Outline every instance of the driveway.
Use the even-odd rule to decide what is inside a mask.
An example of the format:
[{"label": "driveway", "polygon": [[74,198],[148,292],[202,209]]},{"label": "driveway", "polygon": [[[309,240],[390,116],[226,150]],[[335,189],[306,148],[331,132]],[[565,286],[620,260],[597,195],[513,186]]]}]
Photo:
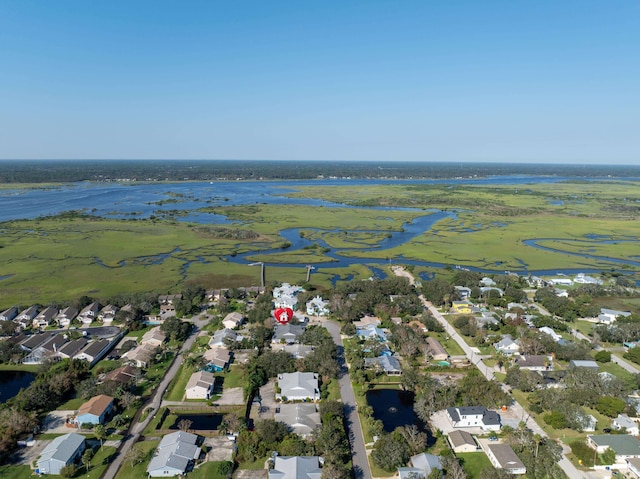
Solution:
[{"label": "driveway", "polygon": [[75,410],[55,410],[48,413],[43,422],[43,432],[49,433],[62,434],[73,432],[78,432],[77,428],[66,427],[66,417],[75,416]]},{"label": "driveway", "polygon": [[209,451],[206,458],[207,461],[231,461],[235,443],[227,438],[227,436],[220,436],[216,437],[206,437],[204,440],[203,445],[209,447]]},{"label": "driveway", "polygon": [[220,398],[215,401],[216,404],[221,405],[245,405],[246,403],[243,396],[243,388],[239,387],[235,388],[222,389],[224,390]]},{"label": "driveway", "polygon": [[52,440],[37,440],[35,445],[30,447],[22,447],[13,454],[11,458],[11,463],[15,464],[26,465],[32,467],[39,456],[44,449]]}]

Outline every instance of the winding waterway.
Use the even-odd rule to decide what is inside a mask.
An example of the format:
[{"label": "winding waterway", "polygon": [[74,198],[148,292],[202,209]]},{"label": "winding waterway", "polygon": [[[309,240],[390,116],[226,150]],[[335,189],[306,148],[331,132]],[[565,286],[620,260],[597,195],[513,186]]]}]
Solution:
[{"label": "winding waterway", "polygon": [[[123,184],[117,183],[79,183],[63,186],[21,190],[0,190],[0,222],[59,214],[71,210],[109,218],[148,218],[156,216],[170,215],[179,221],[204,224],[227,224],[231,221],[223,215],[197,211],[204,207],[255,204],[301,205],[331,208],[359,208],[354,206],[311,198],[291,198],[284,195],[304,186],[348,186],[353,189],[360,186],[430,184],[517,185],[531,183],[552,183],[574,179],[565,177],[497,176],[480,179],[418,180],[334,180],[226,182],[160,183]],[[296,251],[318,245],[324,249],[328,261],[312,263],[315,268],[343,268],[360,264],[366,265],[377,277],[386,275],[379,266],[386,261],[376,257],[348,257],[349,251],[383,251],[398,247],[429,231],[438,222],[444,219],[457,219],[456,212],[407,208],[390,208],[378,207],[379,210],[403,210],[422,213],[412,221],[404,224],[401,231],[393,231],[374,246],[361,245],[357,248],[333,248],[320,238],[311,240],[301,236],[299,228],[286,228],[279,231],[280,236],[291,245],[286,252]],[[594,273],[610,268],[612,263],[640,268],[640,262],[635,258],[622,259],[563,250],[546,246],[539,243],[553,238],[532,238],[523,242],[528,246],[548,251],[564,253],[600,261],[604,264],[602,269],[548,270],[530,271],[524,261],[516,272],[524,274],[552,275],[558,273],[572,274],[577,272]],[[262,258],[281,253],[283,249],[268,249],[260,251],[252,251],[227,257],[227,261],[249,265],[257,254]],[[141,264],[159,264],[170,258],[179,258],[180,249],[174,249],[165,253],[153,256],[134,258],[131,262]],[[389,259],[396,263],[442,268],[455,265],[413,260],[395,256]],[[458,266],[486,273],[501,272],[499,263],[494,270],[470,267],[463,264]],[[289,264],[266,260],[264,265],[301,268],[299,264]],[[606,238],[587,238],[590,245],[606,244],[613,240]],[[192,261],[183,260],[182,270],[185,275]],[[325,233],[330,231],[310,227],[303,230]],[[198,257],[196,262],[207,263],[207,258]],[[93,261],[107,268],[97,256]],[[126,267],[127,263],[123,261],[114,267]],[[423,275],[423,279],[431,279],[431,275]],[[351,231],[345,228],[339,232]]]}]

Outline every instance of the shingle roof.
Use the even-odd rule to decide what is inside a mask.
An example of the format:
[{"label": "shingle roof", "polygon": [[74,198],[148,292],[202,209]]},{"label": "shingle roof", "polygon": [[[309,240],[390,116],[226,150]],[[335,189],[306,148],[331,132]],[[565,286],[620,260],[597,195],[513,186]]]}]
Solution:
[{"label": "shingle roof", "polygon": [[74,433],[69,433],[55,438],[45,448],[40,455],[39,462],[46,461],[52,459],[66,463],[85,441],[84,436]]},{"label": "shingle roof", "polygon": [[617,455],[630,456],[640,456],[640,442],[636,437],[629,435],[615,435],[601,435],[587,436],[598,446],[609,446]]},{"label": "shingle roof", "polygon": [[449,439],[454,448],[456,448],[465,445],[471,445],[477,447],[472,435],[466,431],[460,430],[454,430],[449,433]]},{"label": "shingle roof", "polygon": [[316,456],[278,456],[275,460],[274,468],[268,472],[268,479],[320,479],[321,475],[321,470],[319,466],[319,458]]},{"label": "shingle roof", "polygon": [[99,395],[92,398],[81,406],[78,411],[78,416],[86,414],[91,414],[97,416],[101,416],[113,402],[114,398],[109,396],[103,395]]}]

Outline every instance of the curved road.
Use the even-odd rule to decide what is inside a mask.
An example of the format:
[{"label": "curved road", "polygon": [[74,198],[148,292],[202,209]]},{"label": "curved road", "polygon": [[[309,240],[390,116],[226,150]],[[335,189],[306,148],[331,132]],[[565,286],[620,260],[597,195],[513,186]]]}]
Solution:
[{"label": "curved road", "polygon": [[341,397],[343,402],[349,438],[352,454],[352,460],[355,479],[371,479],[372,475],[367,457],[363,433],[357,409],[357,405],[353,388],[344,356],[344,349],[339,324],[333,321],[325,320],[322,323],[329,332],[338,348],[338,363],[340,370],[338,379]]}]

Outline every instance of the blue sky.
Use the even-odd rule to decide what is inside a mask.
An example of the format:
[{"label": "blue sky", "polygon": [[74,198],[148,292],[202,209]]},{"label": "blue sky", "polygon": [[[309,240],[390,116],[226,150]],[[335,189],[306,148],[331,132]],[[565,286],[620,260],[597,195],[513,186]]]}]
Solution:
[{"label": "blue sky", "polygon": [[131,158],[476,161],[639,164],[640,155],[640,1],[428,1],[160,1],[58,1],[0,0],[0,159],[54,158],[87,159]]}]

